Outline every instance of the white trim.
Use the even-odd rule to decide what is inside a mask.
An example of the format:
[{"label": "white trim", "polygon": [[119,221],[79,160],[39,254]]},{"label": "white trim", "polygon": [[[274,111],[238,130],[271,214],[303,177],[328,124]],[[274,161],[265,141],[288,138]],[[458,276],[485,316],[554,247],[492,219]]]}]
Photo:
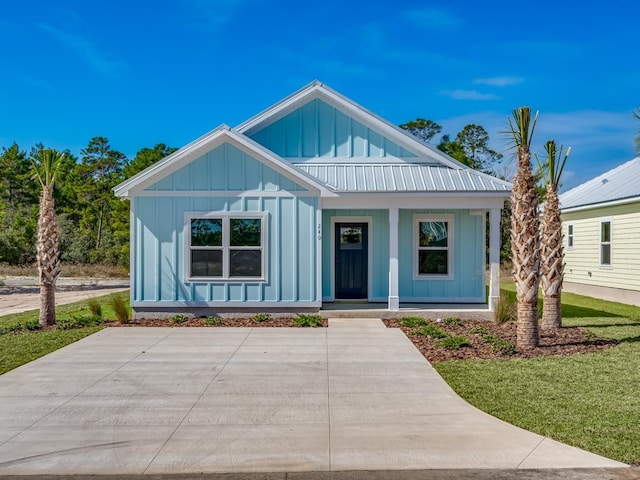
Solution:
[{"label": "white trim", "polygon": [[[501,216],[501,209],[491,209],[489,213],[489,257],[490,269],[489,292],[489,307],[490,311],[495,311],[500,297],[500,252],[501,236],[500,232]],[[482,251],[483,255],[483,273],[485,270],[486,252],[486,246],[484,246]],[[485,236],[486,226],[484,222],[487,216],[483,216],[483,239]]]},{"label": "white trim", "polygon": [[391,311],[399,311],[399,230],[399,208],[388,208],[389,226],[389,266],[388,289],[388,309]]},{"label": "white trim", "polygon": [[[185,284],[194,283],[264,283],[269,279],[268,270],[268,222],[269,212],[248,212],[210,211],[206,212],[188,211],[184,213],[184,272]],[[191,220],[196,219],[207,219],[210,218],[220,218],[222,222],[222,245],[214,250],[221,250],[223,257],[223,272],[221,277],[194,277],[191,273],[191,254],[192,250],[191,241]],[[230,220],[239,218],[256,218],[261,220],[261,247],[231,247],[230,242]],[[233,249],[261,250],[261,277],[230,277],[230,267],[229,252]]]},{"label": "white trim", "polygon": [[[423,214],[415,213],[413,216],[413,233],[412,237],[413,259],[413,281],[432,280],[454,280],[454,273],[455,219],[454,214]],[[419,247],[419,222],[447,222],[447,274],[420,274],[418,270],[419,258],[419,250],[427,247]],[[433,247],[429,249],[440,250],[444,250],[445,247]]]},{"label": "white trim", "polygon": [[336,249],[335,240],[335,223],[367,223],[368,239],[367,248],[368,252],[367,293],[367,301],[370,301],[372,281],[372,242],[373,220],[373,216],[332,216],[330,225],[331,233],[331,238],[330,242],[331,247],[330,258],[330,281],[331,279],[330,289],[329,302],[335,301],[335,253]]},{"label": "white trim", "polygon": [[[573,222],[566,222],[567,230],[567,236],[566,234],[567,242],[567,251],[571,251],[575,249],[575,223]],[[571,228],[571,233],[570,231]]]},{"label": "white trim", "polygon": [[[613,269],[613,222],[612,217],[604,217],[599,219],[598,245],[599,255],[599,269]],[[602,260],[602,246],[609,244],[609,257],[610,263],[604,264]],[[605,243],[602,239],[602,229],[604,223],[609,223],[609,241]]]},{"label": "white trim", "polygon": [[323,223],[322,202],[322,198],[320,197],[317,202],[316,215],[316,290],[316,299],[322,299],[323,293],[322,257],[323,237]]},{"label": "white trim", "polygon": [[451,304],[470,303],[474,303],[482,304],[486,305],[486,300],[484,296],[478,297],[400,297],[400,303],[416,303],[439,304]]},{"label": "white trim", "polygon": [[489,198],[482,196],[474,198],[470,196],[465,198],[457,194],[447,198],[440,195],[421,195],[401,196],[394,194],[378,195],[372,196],[364,193],[357,196],[345,196],[341,193],[339,198],[323,198],[323,209],[382,209],[386,210],[393,207],[401,209],[424,209],[426,204],[431,209],[482,209],[502,208],[505,198]]},{"label": "white trim", "polygon": [[578,206],[573,207],[561,208],[561,213],[569,213],[587,210],[610,207],[615,206],[640,202],[640,197],[636,196],[627,198],[616,200],[607,201],[607,202],[596,203]]},{"label": "white trim", "polygon": [[316,165],[343,165],[347,164],[360,165],[401,165],[414,164],[443,167],[441,163],[424,157],[418,157],[414,156],[408,157],[400,157],[389,155],[383,157],[371,157],[367,156],[349,157],[331,157],[327,156],[299,157],[287,157],[284,159],[295,166],[307,164]]},{"label": "white trim", "polygon": [[276,190],[272,191],[264,190],[235,190],[231,191],[209,190],[142,190],[144,191],[130,192],[129,197],[202,197],[210,198],[219,197],[234,197],[238,198],[251,197],[268,197],[272,198],[279,197],[286,197],[290,198],[299,197],[319,197],[318,192],[302,191],[294,191]]},{"label": "white trim", "polygon": [[296,302],[294,301],[247,301],[213,301],[209,302],[203,301],[138,301],[131,303],[132,308],[181,308],[201,308],[205,307],[224,308],[258,308],[262,307],[275,308],[308,308],[321,307],[322,302],[318,301],[313,302],[307,301]]},{"label": "white trim", "polygon": [[133,304],[135,291],[135,279],[141,273],[136,271],[135,264],[137,245],[135,233],[135,224],[134,203],[135,199],[131,198],[130,202],[129,219],[130,223],[129,228],[129,253],[130,257],[129,264],[129,273],[130,271],[129,280],[130,288],[129,297],[130,305]]},{"label": "white trim", "polygon": [[329,196],[334,194],[316,179],[290,164],[283,159],[261,145],[231,129],[227,125],[222,125],[142,171],[113,188],[114,194],[119,197],[126,197],[133,193],[138,193],[210,151],[225,143],[230,144],[256,160],[261,162],[288,178],[295,183],[312,191],[316,191]]}]

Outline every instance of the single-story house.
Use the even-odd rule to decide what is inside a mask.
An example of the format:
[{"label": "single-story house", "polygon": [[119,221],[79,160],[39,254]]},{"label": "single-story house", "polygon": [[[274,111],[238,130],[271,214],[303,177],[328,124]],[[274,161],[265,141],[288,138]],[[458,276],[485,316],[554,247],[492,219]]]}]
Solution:
[{"label": "single-story house", "polygon": [[[136,313],[189,311],[195,313],[236,311],[240,309],[318,311],[324,303],[348,300],[384,303],[389,310],[398,310],[401,303],[474,304],[492,307],[499,295],[500,211],[512,185],[467,167],[321,83],[315,81],[234,128],[220,126],[115,187],[115,195],[131,200],[131,304]],[[487,302],[485,273],[487,269],[487,218],[489,222],[490,294]]]},{"label": "single-story house", "polygon": [[640,305],[640,156],[559,195],[564,236],[565,266],[563,290],[631,304]]}]

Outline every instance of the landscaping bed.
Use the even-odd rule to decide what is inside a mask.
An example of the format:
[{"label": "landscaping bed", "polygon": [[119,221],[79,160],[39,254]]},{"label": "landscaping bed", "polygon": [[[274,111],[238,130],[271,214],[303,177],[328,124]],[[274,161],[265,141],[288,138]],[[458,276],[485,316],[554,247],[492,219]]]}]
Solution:
[{"label": "landscaping bed", "polygon": [[177,318],[144,318],[131,320],[127,323],[122,323],[115,321],[107,321],[101,324],[107,327],[304,327],[308,326],[321,327],[328,327],[327,319],[312,319],[313,325],[309,325],[295,317],[278,317],[262,319],[255,319],[251,317],[235,318],[209,317],[188,317],[184,320],[182,316]]},{"label": "landscaping bed", "polygon": [[431,364],[451,360],[492,359],[532,358],[548,356],[566,356],[603,350],[619,343],[614,339],[598,339],[586,329],[578,327],[564,327],[555,331],[541,331],[540,346],[532,350],[518,351],[516,347],[516,323],[510,322],[499,324],[485,321],[469,320],[461,320],[457,318],[447,318],[440,320],[426,320],[415,317],[406,317],[399,319],[383,320],[387,327],[401,329]]}]

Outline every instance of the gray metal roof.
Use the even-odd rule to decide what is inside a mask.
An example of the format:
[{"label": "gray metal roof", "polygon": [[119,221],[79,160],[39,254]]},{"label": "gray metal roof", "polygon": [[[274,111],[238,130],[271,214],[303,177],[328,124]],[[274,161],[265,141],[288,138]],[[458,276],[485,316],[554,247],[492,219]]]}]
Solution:
[{"label": "gray metal roof", "polygon": [[560,195],[560,205],[562,210],[572,208],[628,199],[635,197],[640,197],[640,156],[625,163],[568,191]]},{"label": "gray metal roof", "polygon": [[509,192],[512,184],[481,173],[471,169],[454,169],[447,166],[428,164],[329,164],[299,163],[294,165],[301,170],[317,179],[339,192]]}]

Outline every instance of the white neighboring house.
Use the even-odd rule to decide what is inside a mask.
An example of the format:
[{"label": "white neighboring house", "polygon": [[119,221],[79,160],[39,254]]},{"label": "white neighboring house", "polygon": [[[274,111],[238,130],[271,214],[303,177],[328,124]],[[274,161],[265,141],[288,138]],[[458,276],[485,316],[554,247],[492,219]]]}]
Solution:
[{"label": "white neighboring house", "polygon": [[566,291],[640,306],[640,156],[621,165],[560,195],[560,202],[564,237],[565,259],[566,264],[563,288]]}]

